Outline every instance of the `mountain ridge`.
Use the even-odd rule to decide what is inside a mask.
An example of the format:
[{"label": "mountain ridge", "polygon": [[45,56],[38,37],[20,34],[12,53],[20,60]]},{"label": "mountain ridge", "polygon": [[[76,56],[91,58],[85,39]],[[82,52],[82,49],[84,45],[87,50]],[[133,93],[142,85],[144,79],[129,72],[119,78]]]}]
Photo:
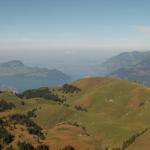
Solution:
[{"label": "mountain ridge", "polygon": [[[8,145],[1,144],[5,147],[11,146],[17,150],[19,142],[26,146],[26,144],[31,144],[35,148],[41,145],[45,145],[49,147],[53,150],[57,150],[67,146],[71,146],[75,149],[80,150],[86,150],[88,149],[93,150],[97,149],[104,150],[108,149],[113,150],[121,150],[134,148],[130,150],[139,150],[143,146],[139,143],[144,140],[149,141],[150,135],[149,127],[150,123],[149,119],[150,101],[150,88],[138,83],[129,81],[105,77],[90,77],[74,81],[66,86],[49,87],[31,90],[24,93],[23,98],[18,95],[8,92],[0,92],[0,99],[4,99],[0,103],[2,108],[1,109],[0,120],[3,121],[7,120],[7,123],[4,127],[13,137]],[[147,142],[144,148],[142,150],[147,150],[146,145],[148,146],[150,142]],[[68,89],[68,87],[73,88],[73,91]],[[81,90],[76,91],[77,88]],[[137,148],[136,144],[140,146]]]},{"label": "mountain ridge", "polygon": [[133,51],[131,52],[124,52],[114,56],[108,59],[103,63],[102,63],[100,67],[100,71],[103,72],[104,75],[108,75],[122,68],[124,68],[128,67],[132,65],[135,65],[139,63],[148,57],[150,57],[150,51],[143,51],[145,52],[137,51]]},{"label": "mountain ridge", "polygon": [[37,88],[50,85],[60,85],[65,83],[71,80],[70,76],[69,76],[61,71],[56,69],[52,69],[36,67],[32,67],[25,65],[22,61],[18,60],[13,60],[5,63],[1,63],[0,66],[0,88],[1,90],[10,89],[17,89],[18,92],[21,92],[25,90],[30,89]]},{"label": "mountain ridge", "polygon": [[70,77],[64,73],[56,69],[51,69],[36,67],[30,67],[25,65],[19,60],[14,60],[4,63],[0,64],[0,76],[13,76],[32,77],[36,77],[52,79],[63,80],[68,80]]},{"label": "mountain ridge", "polygon": [[122,79],[133,80],[140,82],[146,85],[150,85],[150,57],[145,59],[139,63],[135,65],[132,65],[128,67],[119,69],[118,70],[111,73],[110,76],[117,77]]}]

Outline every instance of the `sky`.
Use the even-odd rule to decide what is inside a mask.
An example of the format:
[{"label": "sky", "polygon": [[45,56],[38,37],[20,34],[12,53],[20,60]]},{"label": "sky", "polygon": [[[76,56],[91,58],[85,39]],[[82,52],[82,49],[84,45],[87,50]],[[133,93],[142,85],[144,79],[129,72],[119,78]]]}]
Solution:
[{"label": "sky", "polygon": [[0,50],[4,50],[43,49],[100,49],[116,49],[120,50],[124,49],[131,50],[150,50],[150,10],[149,8],[150,4],[150,0],[0,0]]}]

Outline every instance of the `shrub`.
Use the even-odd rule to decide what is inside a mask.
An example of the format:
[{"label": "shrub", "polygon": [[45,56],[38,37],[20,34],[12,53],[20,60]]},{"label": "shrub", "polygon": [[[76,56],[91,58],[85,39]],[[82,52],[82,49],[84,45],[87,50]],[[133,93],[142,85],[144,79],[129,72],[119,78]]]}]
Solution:
[{"label": "shrub", "polygon": [[2,125],[0,128],[0,138],[2,139],[3,143],[4,144],[8,144],[12,142],[13,141],[13,137]]},{"label": "shrub", "polygon": [[41,145],[37,147],[36,150],[49,150],[49,147],[46,145]]},{"label": "shrub", "polygon": [[87,109],[85,108],[80,107],[82,106],[75,106],[75,109],[79,111],[82,111],[87,112]]},{"label": "shrub", "polygon": [[70,93],[79,92],[82,91],[78,88],[72,85],[66,84],[65,83],[62,87],[62,91],[65,93]]},{"label": "shrub", "polygon": [[23,142],[19,142],[18,145],[19,150],[34,150],[34,148],[31,144]]},{"label": "shrub", "polygon": [[34,148],[31,144],[23,142],[19,142],[18,144],[19,150],[49,150],[49,147],[46,145],[41,145],[36,148]]},{"label": "shrub", "polygon": [[0,100],[0,112],[10,109],[15,108],[15,105],[13,103],[9,103],[3,100]]},{"label": "shrub", "polygon": [[35,118],[36,116],[35,112],[37,111],[36,107],[35,109],[31,109],[33,110],[27,112],[27,117],[31,118]]},{"label": "shrub", "polygon": [[44,134],[42,132],[42,128],[39,126],[28,117],[29,116],[19,114],[15,114],[11,116],[10,115],[10,120],[14,121],[16,123],[23,124],[21,125],[26,125],[28,130],[30,134],[34,134],[42,138],[44,138]]},{"label": "shrub", "polygon": [[62,149],[60,150],[74,150],[76,149],[72,146],[66,146]]}]

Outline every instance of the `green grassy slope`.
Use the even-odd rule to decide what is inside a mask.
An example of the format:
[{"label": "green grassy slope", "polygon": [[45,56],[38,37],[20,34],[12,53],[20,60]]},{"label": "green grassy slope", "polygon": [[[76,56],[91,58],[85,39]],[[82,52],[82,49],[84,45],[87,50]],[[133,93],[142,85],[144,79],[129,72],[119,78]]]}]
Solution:
[{"label": "green grassy slope", "polygon": [[79,96],[80,98],[76,100],[73,100],[73,104],[78,105],[85,106],[85,103],[88,103],[87,107],[88,111],[87,113],[83,113],[75,118],[81,121],[88,129],[92,135],[98,136],[102,136],[104,141],[109,140],[110,145],[114,145],[118,146],[125,140],[133,134],[149,126],[150,123],[148,118],[150,111],[150,89],[148,88],[133,82],[126,81],[107,78],[90,78],[86,79],[83,79],[74,83],[72,83],[82,89],[83,93]]},{"label": "green grassy slope", "polygon": [[[125,80],[119,80],[111,78],[86,78],[70,83],[74,86],[78,87],[81,91],[73,93],[64,93],[61,87],[56,87],[50,88],[56,94],[60,97],[65,97],[66,101],[63,103],[42,99],[44,98],[21,99],[10,93],[1,93],[0,98],[16,104],[16,108],[7,112],[0,114],[0,116],[6,115],[14,113],[25,113],[34,108],[38,108],[36,113],[37,117],[32,119],[50,133],[46,135],[48,140],[49,138],[50,143],[53,147],[58,149],[57,145],[57,140],[60,145],[61,147],[62,143],[66,143],[68,141],[63,141],[62,137],[66,138],[72,136],[70,143],[78,148],[84,150],[90,145],[97,147],[101,147],[103,145],[107,145],[112,148],[115,147],[121,147],[123,142],[127,140],[134,135],[141,132],[146,128],[149,128],[150,124],[149,116],[150,112],[150,88],[144,86],[134,82],[130,82]],[[79,139],[74,139],[77,135],[70,135],[70,132],[57,130],[54,128],[61,123],[66,123],[65,128],[76,133],[76,129],[73,128],[67,125],[69,123],[77,123],[80,127],[84,127],[86,131],[90,136],[88,137],[80,136],[82,142],[78,145]],[[149,130],[147,132],[139,136],[128,148],[129,150],[136,149],[136,145],[140,145],[142,140],[145,139],[145,146],[149,144],[146,140],[148,140],[149,134]],[[26,105],[22,106],[20,101],[24,101]],[[76,106],[81,107],[81,110],[76,109]],[[144,145],[144,150],[148,150]],[[66,130],[64,127],[60,130]],[[86,145],[82,145],[85,141]]]}]

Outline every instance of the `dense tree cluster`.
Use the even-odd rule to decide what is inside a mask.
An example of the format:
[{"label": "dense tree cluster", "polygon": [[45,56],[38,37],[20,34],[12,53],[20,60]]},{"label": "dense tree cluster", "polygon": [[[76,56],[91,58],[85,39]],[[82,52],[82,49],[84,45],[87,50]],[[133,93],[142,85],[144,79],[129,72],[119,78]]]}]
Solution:
[{"label": "dense tree cluster", "polygon": [[75,93],[82,91],[77,87],[72,85],[66,84],[65,83],[62,87],[62,91],[65,93],[72,93],[77,92]]},{"label": "dense tree cluster", "polygon": [[0,139],[2,139],[3,144],[8,144],[12,142],[13,141],[13,137],[1,124],[0,127]]},{"label": "dense tree cluster", "polygon": [[15,114],[11,116],[10,115],[10,120],[13,121],[14,121],[14,123],[18,124],[18,123],[26,126],[28,131],[30,134],[34,134],[40,137],[40,138],[44,138],[44,134],[42,132],[42,128],[35,123],[30,119],[31,118],[26,115],[16,114]]},{"label": "dense tree cluster", "polygon": [[53,92],[48,89],[50,88],[45,87],[47,88],[41,88],[32,90],[28,90],[22,93],[23,94],[16,95],[19,96],[21,98],[28,98],[26,99],[35,98],[40,98],[38,97],[51,100],[61,102],[63,102],[63,99],[59,98],[59,96],[58,95],[53,93]]},{"label": "dense tree cluster", "polygon": [[31,144],[23,142],[19,142],[18,145],[19,150],[34,150],[34,148]]},{"label": "dense tree cluster", "polygon": [[15,106],[13,103],[9,103],[4,100],[0,100],[0,112],[4,112],[2,111],[8,110],[16,107]]},{"label": "dense tree cluster", "polygon": [[19,142],[18,144],[19,150],[49,150],[49,147],[46,145],[41,145],[36,148],[34,148],[31,144],[23,142]]},{"label": "dense tree cluster", "polygon": [[42,145],[38,146],[35,150],[49,150],[49,147],[46,145]]}]

